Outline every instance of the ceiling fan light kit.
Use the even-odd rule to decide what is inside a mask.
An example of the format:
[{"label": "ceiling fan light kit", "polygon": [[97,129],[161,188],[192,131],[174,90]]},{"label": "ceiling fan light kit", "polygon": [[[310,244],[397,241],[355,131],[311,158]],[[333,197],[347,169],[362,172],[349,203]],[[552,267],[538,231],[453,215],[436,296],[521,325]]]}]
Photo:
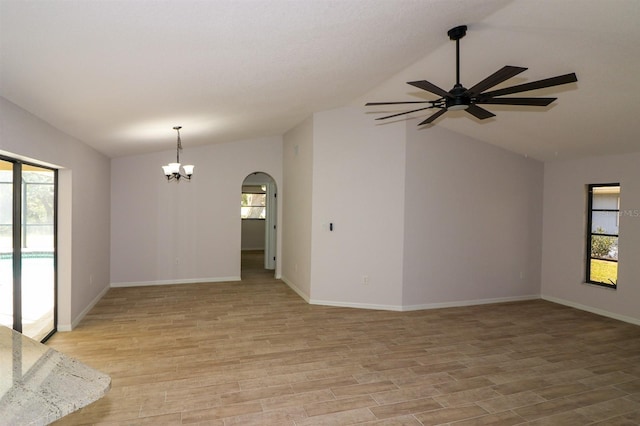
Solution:
[{"label": "ceiling fan light kit", "polygon": [[437,109],[439,110],[417,125],[430,124],[446,112],[464,110],[478,119],[483,120],[496,115],[477,104],[485,104],[531,106],[547,106],[558,98],[512,97],[498,97],[501,96],[577,82],[576,74],[572,73],[487,92],[491,88],[527,70],[527,68],[507,65],[468,89],[460,83],[460,39],[466,35],[467,25],[462,25],[450,29],[447,33],[450,39],[456,41],[456,82],[453,88],[447,91],[425,80],[413,81],[406,83],[439,96],[438,100],[430,101],[383,102],[370,102],[364,106],[372,106],[410,104],[428,104],[428,106],[378,118],[375,120],[383,120],[429,109]]}]

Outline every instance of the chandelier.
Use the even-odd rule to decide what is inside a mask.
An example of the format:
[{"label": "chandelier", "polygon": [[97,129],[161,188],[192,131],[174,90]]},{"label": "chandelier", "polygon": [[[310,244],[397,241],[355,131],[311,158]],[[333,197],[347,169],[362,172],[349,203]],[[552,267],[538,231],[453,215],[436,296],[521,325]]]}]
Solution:
[{"label": "chandelier", "polygon": [[191,179],[195,165],[187,165],[181,166],[179,156],[182,149],[182,145],[180,136],[180,132],[181,126],[176,126],[172,128],[177,131],[177,138],[176,161],[175,163],[170,163],[167,165],[162,166],[165,175],[168,181],[174,180],[178,183],[182,177],[187,180],[191,180]]}]

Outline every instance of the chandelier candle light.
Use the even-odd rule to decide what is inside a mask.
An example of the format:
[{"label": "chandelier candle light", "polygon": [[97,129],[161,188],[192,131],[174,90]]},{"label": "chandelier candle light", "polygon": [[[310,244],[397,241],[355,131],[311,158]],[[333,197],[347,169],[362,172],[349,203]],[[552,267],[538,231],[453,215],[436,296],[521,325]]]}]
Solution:
[{"label": "chandelier candle light", "polygon": [[182,178],[189,180],[191,179],[195,165],[186,165],[182,166],[184,173],[181,172],[181,166],[179,156],[182,149],[182,145],[180,136],[180,132],[181,126],[176,126],[172,128],[177,131],[177,146],[176,163],[169,163],[168,165],[162,166],[164,173],[167,178],[167,181],[175,180],[177,183]]}]

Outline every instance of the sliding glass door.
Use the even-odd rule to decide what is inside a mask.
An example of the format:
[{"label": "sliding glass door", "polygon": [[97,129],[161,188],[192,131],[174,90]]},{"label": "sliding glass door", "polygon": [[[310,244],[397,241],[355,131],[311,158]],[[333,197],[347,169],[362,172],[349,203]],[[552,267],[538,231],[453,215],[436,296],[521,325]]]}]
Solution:
[{"label": "sliding glass door", "polygon": [[12,328],[14,324],[14,302],[13,269],[13,163],[0,160],[0,324]]},{"label": "sliding glass door", "polygon": [[45,168],[8,159],[0,160],[0,323],[13,328],[36,340],[43,340],[55,331],[56,272],[56,170]]}]

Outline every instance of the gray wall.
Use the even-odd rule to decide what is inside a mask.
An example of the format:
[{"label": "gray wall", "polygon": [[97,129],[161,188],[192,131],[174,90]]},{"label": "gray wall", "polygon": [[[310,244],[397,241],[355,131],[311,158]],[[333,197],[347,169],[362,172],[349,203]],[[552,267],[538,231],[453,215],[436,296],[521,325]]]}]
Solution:
[{"label": "gray wall", "polygon": [[313,150],[313,118],[310,117],[283,135],[283,184],[281,188],[282,213],[281,217],[283,222],[282,237],[282,279],[302,297],[308,301],[310,296],[312,196]]},{"label": "gray wall", "polygon": [[[543,298],[640,324],[640,218],[640,153],[624,155],[595,157],[569,161],[554,161],[545,164],[542,287]],[[621,186],[620,200],[618,288],[615,290],[585,283],[587,185],[594,183],[607,183],[620,182]]]},{"label": "gray wall", "polygon": [[171,151],[113,159],[111,187],[112,194],[111,273],[111,285],[118,286],[240,280],[241,231],[240,202],[242,183],[249,174],[259,170],[269,174],[279,186],[282,179],[282,140],[279,136],[220,144],[214,144],[184,149],[183,158],[196,166],[191,182],[167,183],[160,168],[172,155]]},{"label": "gray wall", "polygon": [[[402,275],[402,255],[404,196],[405,132],[403,123],[380,126],[359,108],[345,107],[314,114],[312,246],[311,294],[313,303],[391,309],[401,309]],[[334,231],[329,231],[329,223],[334,223]]]},{"label": "gray wall", "polygon": [[543,167],[542,163],[438,127],[419,128],[411,120],[408,124],[406,173],[403,306],[416,308],[538,297],[540,293]]},{"label": "gray wall", "polygon": [[6,155],[49,164],[59,168],[58,229],[58,329],[69,330],[108,289],[110,278],[109,268],[110,260],[109,242],[110,224],[110,159],[78,140],[58,130],[35,116],[0,97],[0,150]]},{"label": "gray wall", "polygon": [[[358,108],[341,108],[318,113],[285,136],[284,156],[285,200],[283,276],[288,283],[312,303],[386,309],[412,309],[536,298],[540,296],[543,167],[542,163],[440,128],[417,128],[414,121],[377,125]],[[334,232],[327,229],[330,222],[334,223]],[[307,282],[307,259],[311,266]],[[305,276],[300,274],[300,265],[304,265]]]},{"label": "gray wall", "polygon": [[241,250],[265,250],[265,220],[255,219],[246,219],[242,221],[241,231],[242,235],[241,240]]}]

